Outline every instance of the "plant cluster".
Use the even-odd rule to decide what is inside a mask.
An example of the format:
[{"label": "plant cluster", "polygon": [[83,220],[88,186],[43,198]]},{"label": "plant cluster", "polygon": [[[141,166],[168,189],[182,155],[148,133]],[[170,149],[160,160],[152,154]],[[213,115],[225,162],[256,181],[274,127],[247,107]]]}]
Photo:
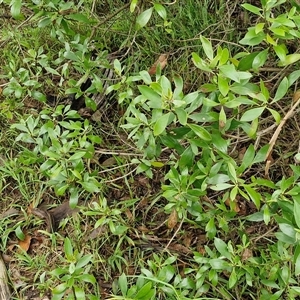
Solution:
[{"label": "plant cluster", "polygon": [[[52,242],[52,251],[58,251],[63,247],[58,266],[51,266],[34,280],[41,293],[51,290],[52,299],[213,299],[294,299],[300,295],[299,275],[300,271],[300,184],[299,153],[290,144],[284,154],[276,144],[284,127],[298,111],[300,96],[297,85],[300,74],[298,67],[300,59],[296,43],[300,35],[300,22],[299,5],[295,2],[288,3],[284,0],[261,0],[259,5],[244,3],[238,7],[251,21],[243,37],[233,41],[214,39],[202,33],[196,38],[199,52],[185,48],[190,62],[189,67],[195,75],[196,88],[188,89],[185,79],[191,77],[169,69],[160,61],[154,65],[154,72],[129,60],[120,61],[116,59],[110,65],[106,42],[94,31],[103,24],[82,0],[77,4],[57,0],[52,1],[0,1],[10,6],[11,16],[17,20],[24,20],[28,9],[32,14],[31,19],[38,32],[47,32],[49,40],[46,45],[25,43],[22,34],[13,35],[8,30],[2,39],[22,54],[22,60],[7,52],[9,61],[1,78],[4,82],[1,119],[10,119],[12,124],[6,133],[15,137],[13,156],[9,154],[8,145],[3,147],[4,159],[0,155],[1,189],[3,194],[12,183],[23,188],[21,193],[29,205],[33,196],[23,187],[30,178],[39,185],[37,189],[58,199],[67,198],[72,209],[78,207],[80,211],[78,219],[61,222],[60,234],[43,232]],[[119,135],[122,147],[124,132],[134,154],[129,166],[136,165],[134,170],[126,169],[122,159],[114,158],[113,177],[110,181],[102,177],[104,165],[93,163],[98,149],[103,146],[106,132],[99,136],[97,129],[106,124],[82,118],[70,104],[51,106],[44,90],[52,87],[63,98],[72,95],[72,101],[83,98],[86,106],[97,111],[97,106],[91,95],[95,93],[114,93],[122,112],[118,121],[112,124]],[[132,0],[116,12],[130,15],[126,29],[132,36],[123,42],[122,46],[133,48],[139,37],[151,33],[162,34],[171,40],[175,38],[176,19],[171,16],[174,3],[166,4],[158,1],[153,4]],[[119,202],[106,197],[108,183],[117,183],[112,187],[119,190],[129,187],[134,176],[143,176],[143,182],[152,182],[162,171],[160,192],[156,193],[144,212],[140,213],[142,202],[132,191]],[[30,219],[14,222],[5,216],[1,224],[3,251],[12,232],[20,240],[25,241],[30,227]],[[159,252],[148,254],[146,241],[151,234],[160,241],[157,230],[166,224],[168,242],[159,246]],[[42,103],[43,108],[33,113],[27,113],[20,103],[28,97]],[[113,69],[118,82],[106,83],[100,72],[106,68]],[[111,282],[109,292],[103,291],[99,277]],[[272,172],[281,156],[285,156],[285,167]],[[185,238],[202,236],[204,241],[194,244]],[[99,249],[110,243],[106,249],[111,254],[107,256]],[[91,85],[83,91],[82,86],[89,78]],[[111,24],[113,30],[120,28],[120,21]],[[73,228],[71,234],[62,234],[67,227]],[[162,226],[157,220],[162,214],[164,219]],[[125,174],[116,178],[116,169]],[[25,253],[23,260],[32,264]],[[37,206],[42,202],[39,198],[33,204]],[[91,241],[87,247],[85,233]],[[125,178],[123,188],[119,180]],[[150,220],[148,212],[155,212]],[[108,148],[115,156],[119,153]]]}]

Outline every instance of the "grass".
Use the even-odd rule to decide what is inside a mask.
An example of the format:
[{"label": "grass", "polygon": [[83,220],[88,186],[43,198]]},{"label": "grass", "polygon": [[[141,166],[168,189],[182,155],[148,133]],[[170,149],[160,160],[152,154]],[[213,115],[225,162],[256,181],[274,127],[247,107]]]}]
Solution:
[{"label": "grass", "polygon": [[[183,93],[192,95],[205,83],[217,81],[212,76],[196,67],[191,58],[192,51],[204,56],[205,52],[200,36],[211,38],[213,48],[228,46],[233,56],[246,48],[238,44],[251,24],[245,25],[245,14],[239,3],[228,1],[186,1],[184,6],[179,2],[165,4],[168,19],[164,20],[154,11],[146,27],[137,30],[135,22],[137,17],[152,5],[147,2],[140,3],[132,14],[122,1],[107,0],[97,6],[96,2],[86,1],[78,9],[73,5],[70,12],[64,1],[57,1],[55,9],[45,2],[38,7],[29,1],[23,1],[21,11],[25,18],[17,21],[9,16],[1,26],[0,117],[0,221],[1,251],[8,270],[12,294],[11,299],[128,299],[295,299],[300,295],[299,279],[298,252],[297,202],[299,167],[292,161],[298,145],[281,136],[277,142],[274,152],[279,158],[269,173],[269,178],[264,176],[264,161],[260,160],[241,169],[251,155],[253,140],[243,130],[255,125],[253,121],[243,127],[234,110],[226,114],[228,131],[223,131],[220,121],[221,109],[212,110],[202,103],[194,110],[210,120],[204,123],[197,122],[219,141],[220,145],[208,145],[204,131],[197,132],[204,138],[200,143],[178,121],[168,125],[171,133],[166,137],[153,125],[146,126],[143,118],[158,121],[165,116],[147,106],[148,102],[135,97],[142,93],[142,80],[133,78],[143,70],[148,70],[162,53],[169,53],[168,64],[164,70],[160,88],[179,86],[179,81],[170,83],[166,78],[183,77]],[[118,50],[122,46],[129,53],[121,59],[121,71],[118,78],[119,85],[111,86],[111,105],[103,108],[104,114],[99,121],[85,118],[70,110],[68,97],[70,93],[89,94],[81,91],[79,81],[85,82],[87,75],[98,73],[101,77],[99,64],[107,64],[105,53]],[[212,189],[228,177],[238,177],[239,191],[234,198],[230,189]],[[298,124],[291,118],[283,134],[297,136]],[[271,127],[269,113],[259,119],[259,130]],[[281,112],[289,110],[280,101],[267,107]],[[136,118],[144,122],[134,135],[134,126],[124,129],[124,125],[136,125]],[[279,84],[274,73],[265,73],[276,88]],[[215,101],[220,93],[206,93],[206,100]],[[151,136],[151,131],[157,130],[154,145],[144,137]],[[9,12],[8,2],[0,4],[1,14]],[[49,102],[49,95],[58,97],[60,102],[53,106]],[[113,100],[124,94],[125,100],[117,106]],[[267,144],[271,136],[263,136],[260,145]],[[248,106],[243,104],[237,115],[242,115]],[[43,27],[48,17],[52,18],[48,25]],[[196,97],[189,105],[197,105]],[[84,18],[85,14],[91,16],[88,21]],[[197,155],[191,151],[197,147]]]}]

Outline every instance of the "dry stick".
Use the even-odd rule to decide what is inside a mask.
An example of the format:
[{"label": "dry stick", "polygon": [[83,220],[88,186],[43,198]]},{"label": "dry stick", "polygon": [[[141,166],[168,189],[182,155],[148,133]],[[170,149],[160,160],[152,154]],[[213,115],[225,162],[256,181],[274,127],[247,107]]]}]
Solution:
[{"label": "dry stick", "polygon": [[266,155],[265,161],[270,159],[269,158],[269,157],[273,149],[277,139],[283,127],[288,119],[294,115],[294,112],[300,102],[300,95],[299,95],[295,103],[291,108],[286,114],[284,118],[283,118],[278,126],[269,142],[269,144],[270,146]]},{"label": "dry stick", "polygon": [[174,234],[171,238],[167,245],[164,247],[163,252],[166,251],[174,239],[181,228],[183,224],[184,220],[184,219],[183,217],[177,229]]}]

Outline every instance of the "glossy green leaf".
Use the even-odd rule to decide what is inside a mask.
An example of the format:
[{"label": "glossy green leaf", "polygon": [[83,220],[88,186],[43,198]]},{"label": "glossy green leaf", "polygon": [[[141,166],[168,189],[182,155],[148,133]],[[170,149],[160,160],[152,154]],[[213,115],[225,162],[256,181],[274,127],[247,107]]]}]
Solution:
[{"label": "glossy green leaf", "polygon": [[300,55],[299,53],[295,53],[293,54],[287,55],[284,61],[278,63],[278,66],[286,66],[294,63],[300,60]]},{"label": "glossy green leaf", "polygon": [[138,88],[140,92],[145,98],[150,100],[148,103],[151,108],[161,108],[162,104],[162,100],[160,95],[156,93],[153,89],[147,86],[143,85],[142,86],[138,86]]},{"label": "glossy green leaf", "polygon": [[235,65],[229,64],[231,65],[224,65],[219,67],[220,70],[223,75],[228,78],[236,82],[240,83],[241,80],[246,80],[251,78],[252,76],[252,74],[248,72],[241,71],[237,71],[234,66]]},{"label": "glossy green leaf", "polygon": [[192,55],[192,60],[195,66],[201,70],[208,72],[211,72],[212,71],[208,64],[202,59],[200,57],[197,53],[193,52]]},{"label": "glossy green leaf", "polygon": [[166,10],[164,6],[158,3],[155,3],[154,6],[155,11],[156,11],[163,20],[166,20],[167,18],[167,14]]},{"label": "glossy green leaf", "polygon": [[175,108],[175,112],[177,116],[179,123],[184,126],[187,124],[187,120],[188,116],[186,110],[182,108]]},{"label": "glossy green leaf", "polygon": [[229,87],[227,79],[220,75],[218,75],[218,87],[221,93],[224,97],[227,96],[227,95],[229,91]]},{"label": "glossy green leaf", "polygon": [[195,124],[188,124],[188,125],[192,130],[195,134],[205,141],[211,141],[211,135],[207,130],[200,126]]},{"label": "glossy green leaf", "polygon": [[222,256],[223,256],[230,260],[231,259],[231,255],[228,250],[228,246],[227,245],[222,239],[215,237],[214,240],[214,244],[216,248]]},{"label": "glossy green leaf", "polygon": [[260,209],[260,205],[262,197],[258,192],[248,185],[244,185],[244,189],[245,189],[250,198],[253,202],[258,210]]},{"label": "glossy green leaf", "polygon": [[73,20],[87,24],[90,24],[92,22],[91,19],[88,18],[86,14],[78,13],[74,13],[76,14],[71,14],[67,15],[67,18]]},{"label": "glossy green leaf", "polygon": [[180,168],[191,167],[193,166],[194,162],[194,158],[195,156],[192,150],[191,146],[189,146],[181,155],[178,163]]},{"label": "glossy green leaf", "polygon": [[206,38],[204,36],[200,36],[200,40],[202,44],[203,49],[207,57],[211,60],[213,59],[214,55],[212,45],[210,41]]},{"label": "glossy green leaf", "polygon": [[284,62],[286,58],[286,56],[287,50],[285,45],[283,44],[279,44],[281,45],[277,45],[273,46],[273,48],[276,54],[280,60],[280,61]]},{"label": "glossy green leaf", "polygon": [[289,81],[287,77],[284,77],[280,83],[277,89],[274,99],[273,99],[272,103],[276,102],[284,97],[287,92],[289,88]]},{"label": "glossy green leaf", "polygon": [[13,0],[11,1],[10,2],[11,10],[11,14],[13,18],[18,19],[22,19],[23,17],[22,13],[21,15],[22,0]]},{"label": "glossy green leaf", "polygon": [[171,113],[170,112],[166,114],[165,114],[161,117],[156,122],[153,127],[153,132],[154,136],[157,136],[164,132],[168,124]]},{"label": "glossy green leaf", "polygon": [[245,36],[241,41],[240,39],[240,44],[244,45],[253,46],[260,44],[265,38],[266,36],[264,32],[260,32],[257,34],[255,30],[255,27],[251,27],[247,29],[249,30],[248,31]]},{"label": "glossy green leaf", "polygon": [[262,9],[256,6],[252,5],[248,3],[244,3],[246,4],[241,4],[242,7],[251,12],[257,15],[261,15],[261,13]]},{"label": "glossy green leaf", "polygon": [[240,120],[246,122],[252,121],[260,116],[263,112],[265,108],[266,107],[257,107],[259,108],[254,108],[249,110],[244,113]]},{"label": "glossy green leaf", "polygon": [[265,63],[268,57],[268,48],[260,52],[256,56],[253,61],[252,66],[254,70],[258,70],[258,68],[262,67]]},{"label": "glossy green leaf", "polygon": [[153,7],[150,8],[144,11],[139,15],[138,16],[136,20],[136,23],[139,29],[145,26],[146,26],[146,25],[149,21],[151,17],[153,11]]},{"label": "glossy green leaf", "polygon": [[68,260],[71,261],[74,259],[73,254],[73,247],[71,242],[69,238],[67,236],[64,240],[64,252]]}]

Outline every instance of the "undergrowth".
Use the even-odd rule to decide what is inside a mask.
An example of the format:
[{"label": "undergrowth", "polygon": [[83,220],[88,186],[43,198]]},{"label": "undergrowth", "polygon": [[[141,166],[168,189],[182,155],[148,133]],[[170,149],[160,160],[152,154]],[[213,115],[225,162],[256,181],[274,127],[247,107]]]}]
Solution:
[{"label": "undergrowth", "polygon": [[300,247],[298,243],[300,229],[299,168],[299,132],[298,117],[300,98],[298,87],[300,55],[297,42],[300,36],[300,8],[296,1],[272,0],[250,1],[243,3],[236,1],[185,1],[184,6],[181,2],[117,1],[13,1],[0,1],[1,17],[6,20],[1,26],[1,72],[0,131],[1,252],[8,271],[12,299],[296,299],[300,294]]}]

